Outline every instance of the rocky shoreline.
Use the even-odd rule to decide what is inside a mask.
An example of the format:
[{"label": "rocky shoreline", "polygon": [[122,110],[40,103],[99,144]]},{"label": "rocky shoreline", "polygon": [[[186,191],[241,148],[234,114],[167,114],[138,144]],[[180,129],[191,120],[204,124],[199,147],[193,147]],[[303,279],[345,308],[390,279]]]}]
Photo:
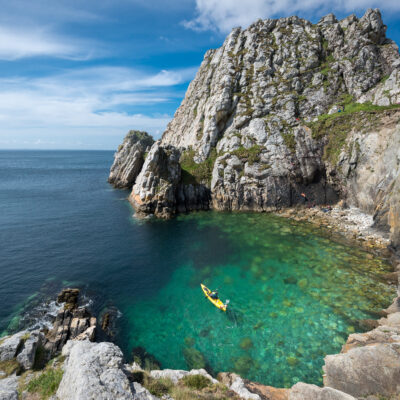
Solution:
[{"label": "rocky shoreline", "polygon": [[[55,400],[120,399],[140,400],[231,399],[274,400],[346,400],[358,399],[375,400],[389,399],[394,400],[400,399],[400,296],[395,299],[390,307],[382,311],[382,318],[377,321],[371,320],[366,326],[374,328],[365,333],[354,333],[349,336],[340,353],[326,356],[323,377],[324,387],[299,382],[289,389],[280,389],[249,381],[233,373],[219,373],[216,379],[203,370],[171,370],[147,369],[135,362],[126,365],[121,350],[115,344],[108,342],[95,342],[97,321],[86,308],[78,305],[79,289],[64,289],[56,300],[63,305],[54,320],[52,329],[26,330],[0,339],[0,400],[33,400],[49,398]],[[337,223],[337,213],[344,212],[333,208],[330,215],[319,208],[281,211],[285,217],[294,217],[299,220],[313,216],[320,225],[337,227],[346,220],[345,216],[355,215],[353,210],[343,214],[341,222]],[[394,266],[392,280],[400,280],[400,257],[393,255],[391,259]],[[360,235],[371,234],[367,226],[363,225],[355,228]],[[382,238],[376,242],[374,249],[382,250],[386,239]],[[52,389],[41,387],[46,380],[54,380]],[[351,228],[347,234],[355,234]]]}]

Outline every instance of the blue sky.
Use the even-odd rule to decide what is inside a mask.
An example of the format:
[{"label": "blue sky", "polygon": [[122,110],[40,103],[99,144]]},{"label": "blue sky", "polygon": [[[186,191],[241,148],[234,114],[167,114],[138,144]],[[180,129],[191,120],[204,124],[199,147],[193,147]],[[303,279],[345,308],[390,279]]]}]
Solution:
[{"label": "blue sky", "polygon": [[147,130],[158,139],[177,108],[207,49],[219,47],[233,26],[245,27],[258,18],[290,16],[295,14],[315,22],[331,11],[340,19],[353,12],[360,16],[369,7],[379,7],[388,26],[388,36],[400,44],[400,2],[391,0],[386,1],[352,0],[343,1],[297,0],[144,0],[18,0],[0,1],[1,12],[0,17],[0,148],[47,149],[115,149],[129,129]]}]

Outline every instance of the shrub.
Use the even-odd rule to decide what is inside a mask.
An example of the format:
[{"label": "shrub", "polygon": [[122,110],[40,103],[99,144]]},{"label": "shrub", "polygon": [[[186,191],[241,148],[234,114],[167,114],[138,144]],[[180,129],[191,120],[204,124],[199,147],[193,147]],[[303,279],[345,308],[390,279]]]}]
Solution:
[{"label": "shrub", "polygon": [[201,390],[210,385],[210,380],[206,377],[202,375],[198,374],[194,375],[187,375],[180,380],[184,383],[184,385],[192,389]]},{"label": "shrub", "polygon": [[204,161],[200,163],[196,163],[194,160],[196,153],[193,149],[189,149],[184,152],[181,156],[180,161],[182,172],[182,177],[181,179],[183,184],[211,184],[212,172],[215,161],[217,157],[217,153],[215,149],[212,150],[208,158]]},{"label": "shrub", "polygon": [[236,155],[239,159],[249,162],[250,165],[260,161],[260,156],[262,149],[262,147],[258,145],[254,145],[248,149],[242,146],[235,150],[231,152],[232,155]]},{"label": "shrub", "polygon": [[148,389],[151,394],[158,397],[162,397],[164,395],[169,393],[173,386],[173,382],[169,379],[165,379],[163,378],[159,379],[155,379],[148,376],[146,376],[144,382],[143,381],[143,386]]},{"label": "shrub", "polygon": [[15,359],[11,359],[13,360],[0,361],[0,370],[5,372],[6,374],[6,376],[8,376],[14,373],[15,373],[19,374],[21,369],[19,364]]}]

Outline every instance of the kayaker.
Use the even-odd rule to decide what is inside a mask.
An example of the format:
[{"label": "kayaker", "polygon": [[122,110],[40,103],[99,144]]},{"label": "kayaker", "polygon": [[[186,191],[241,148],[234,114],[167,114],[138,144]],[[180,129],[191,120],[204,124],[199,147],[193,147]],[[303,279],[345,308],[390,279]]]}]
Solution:
[{"label": "kayaker", "polygon": [[217,300],[219,298],[218,293],[218,291],[214,290],[216,291],[212,291],[209,296],[213,299]]}]

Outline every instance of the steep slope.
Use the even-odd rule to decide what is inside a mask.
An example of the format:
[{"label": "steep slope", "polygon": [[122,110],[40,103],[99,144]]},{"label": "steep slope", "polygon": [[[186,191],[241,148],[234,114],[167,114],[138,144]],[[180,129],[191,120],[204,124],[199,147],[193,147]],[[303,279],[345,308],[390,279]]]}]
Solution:
[{"label": "steep slope", "polygon": [[[246,29],[235,28],[219,49],[207,52],[195,78],[191,83],[184,99],[164,133],[161,141],[155,143],[146,162],[137,178],[130,198],[138,211],[168,217],[178,212],[210,207],[221,210],[248,210],[265,211],[304,202],[303,192],[312,203],[333,203],[342,197],[370,213],[375,213],[377,224],[388,229],[391,225],[394,236],[398,235],[399,210],[398,193],[399,160],[398,147],[390,146],[399,141],[400,59],[397,45],[387,38],[379,10],[369,9],[361,19],[353,15],[339,21],[331,13],[317,24],[295,17],[258,21]],[[172,155],[174,167],[170,170],[166,161],[161,173],[156,160],[160,152]]]}]

